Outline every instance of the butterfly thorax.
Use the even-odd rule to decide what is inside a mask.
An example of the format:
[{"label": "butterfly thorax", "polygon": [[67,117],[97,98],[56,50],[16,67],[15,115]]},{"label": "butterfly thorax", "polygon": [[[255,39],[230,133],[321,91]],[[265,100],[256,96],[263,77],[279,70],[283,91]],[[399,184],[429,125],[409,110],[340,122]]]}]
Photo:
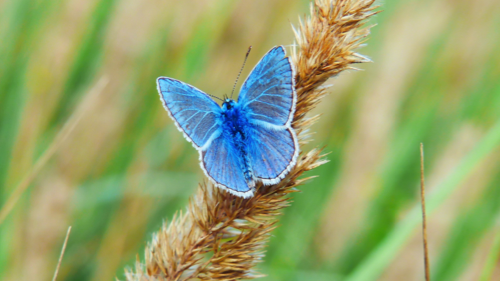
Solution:
[{"label": "butterfly thorax", "polygon": [[240,155],[239,159],[241,159],[240,163],[241,167],[244,172],[245,178],[249,184],[253,185],[253,175],[250,164],[246,143],[248,132],[247,133],[249,123],[245,113],[241,108],[236,101],[230,99],[226,99],[222,106],[222,121],[223,133],[227,135],[228,139],[232,140],[234,146]]},{"label": "butterfly thorax", "polygon": [[222,123],[225,130],[222,131],[230,133],[232,136],[241,135],[244,141],[246,138],[246,134],[245,129],[248,125],[248,121],[244,113],[238,105],[234,100],[226,99],[222,106]]}]

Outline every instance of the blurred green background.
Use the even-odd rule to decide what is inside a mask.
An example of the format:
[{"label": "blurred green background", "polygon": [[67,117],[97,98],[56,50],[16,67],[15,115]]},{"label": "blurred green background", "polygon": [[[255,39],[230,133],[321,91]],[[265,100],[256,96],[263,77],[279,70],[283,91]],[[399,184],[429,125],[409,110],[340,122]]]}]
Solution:
[{"label": "blurred green background", "polygon": [[[289,47],[294,42],[290,23],[297,25],[298,17],[308,14],[309,1],[269,0],[240,1],[220,0],[89,0],[0,0],[0,206],[4,206],[8,198],[51,146],[57,151],[43,166],[0,227],[0,280],[51,280],[67,228],[73,226],[58,280],[104,280],[123,279],[123,267],[132,266],[137,255],[143,260],[143,250],[151,235],[178,210],[183,210],[199,182],[204,179],[198,164],[198,154],[177,130],[160,104],[154,80],[159,76],[174,77],[220,97],[230,93],[248,46],[253,46],[243,78],[266,51],[277,44]],[[359,51],[375,62],[358,66],[365,71],[348,71],[329,81],[334,87],[314,112],[322,114],[311,146],[325,146],[330,162],[308,174],[320,176],[293,195],[294,204],[287,209],[271,239],[265,260],[259,267],[268,280],[423,280],[423,259],[419,220],[419,142],[425,143],[429,219],[428,224],[432,277],[436,280],[500,280],[500,85],[500,2],[496,0],[458,1],[432,0],[384,0],[381,13],[369,21],[374,25],[366,47]],[[57,136],[65,124],[74,124],[80,115],[82,119],[63,142]]]}]

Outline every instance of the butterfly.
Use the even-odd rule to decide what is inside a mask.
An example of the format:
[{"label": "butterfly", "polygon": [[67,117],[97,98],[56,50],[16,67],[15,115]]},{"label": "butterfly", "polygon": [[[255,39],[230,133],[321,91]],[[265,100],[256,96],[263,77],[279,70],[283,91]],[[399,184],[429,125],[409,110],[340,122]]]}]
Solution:
[{"label": "butterfly", "polygon": [[164,107],[178,128],[199,153],[200,165],[207,177],[217,186],[237,196],[248,198],[252,196],[258,182],[267,185],[275,184],[285,177],[296,163],[299,152],[299,148],[296,134],[291,124],[294,115],[297,98],[294,86],[294,68],[281,45],[270,50],[257,64],[242,85],[237,101],[225,97],[221,106],[205,93],[194,87],[178,80],[161,76],[157,80],[158,91]]}]

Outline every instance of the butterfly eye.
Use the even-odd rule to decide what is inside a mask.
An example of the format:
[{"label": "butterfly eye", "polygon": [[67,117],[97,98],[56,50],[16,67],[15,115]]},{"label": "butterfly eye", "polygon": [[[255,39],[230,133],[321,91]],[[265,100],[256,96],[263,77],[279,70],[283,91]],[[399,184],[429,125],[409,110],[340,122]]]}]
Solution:
[{"label": "butterfly eye", "polygon": [[223,104],[223,108],[226,110],[228,110],[232,108],[233,106],[233,104],[230,99],[226,99],[224,103]]}]

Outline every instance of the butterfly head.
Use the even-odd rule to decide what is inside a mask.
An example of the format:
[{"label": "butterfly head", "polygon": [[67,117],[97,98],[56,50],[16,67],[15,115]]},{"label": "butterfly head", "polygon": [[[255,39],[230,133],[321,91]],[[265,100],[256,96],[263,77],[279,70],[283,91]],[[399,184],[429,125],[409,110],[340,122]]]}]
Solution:
[{"label": "butterfly head", "polygon": [[236,104],[237,103],[233,100],[229,98],[226,98],[224,101],[223,105],[222,106],[223,110],[229,110],[233,108]]}]

